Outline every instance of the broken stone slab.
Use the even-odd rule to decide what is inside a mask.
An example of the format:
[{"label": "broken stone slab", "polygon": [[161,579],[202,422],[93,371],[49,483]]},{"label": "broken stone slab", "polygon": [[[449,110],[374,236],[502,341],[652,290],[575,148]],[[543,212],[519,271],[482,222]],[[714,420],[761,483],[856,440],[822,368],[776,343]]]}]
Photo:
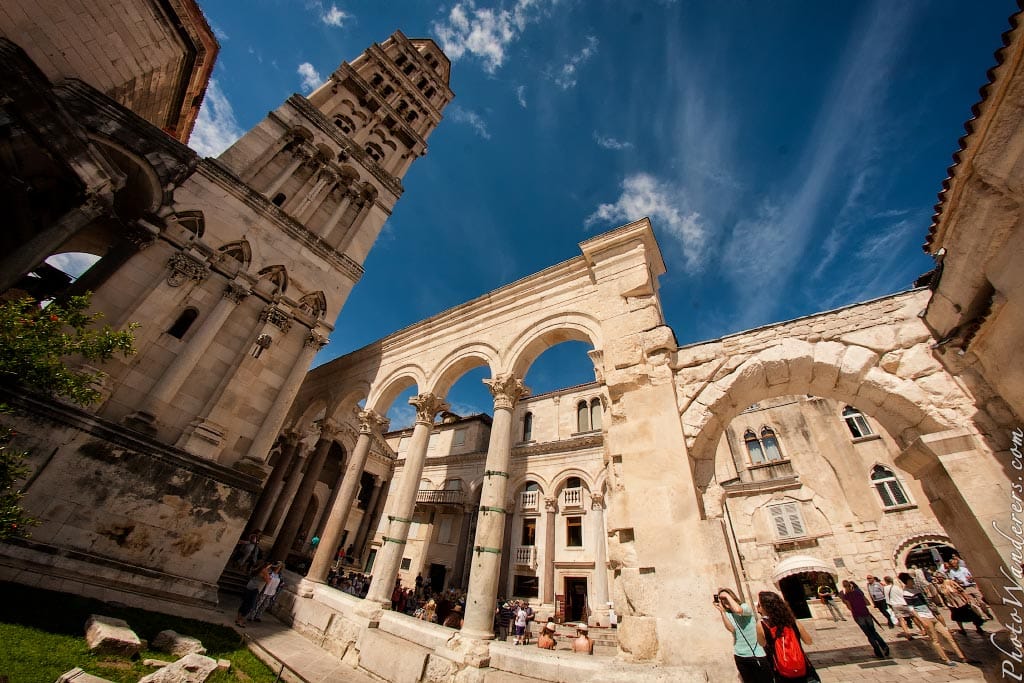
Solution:
[{"label": "broken stone slab", "polygon": [[170,665],[173,662],[163,660],[147,658],[142,661],[143,666],[158,667],[162,667]]},{"label": "broken stone slab", "polygon": [[207,679],[218,667],[218,661],[200,654],[192,653],[140,679],[138,683],[204,683]]},{"label": "broken stone slab", "polygon": [[155,650],[172,654],[176,657],[183,657],[189,654],[206,654],[207,651],[200,640],[189,636],[185,636],[178,633],[173,630],[165,630],[160,632],[153,638],[152,646]]},{"label": "broken stone slab", "polygon": [[113,683],[107,679],[102,678],[88,673],[77,667],[64,673],[58,678],[56,683]]},{"label": "broken stone slab", "polygon": [[135,656],[142,649],[143,645],[140,639],[124,620],[96,614],[90,616],[85,625],[85,637],[90,651],[103,654],[113,654],[128,657]]}]

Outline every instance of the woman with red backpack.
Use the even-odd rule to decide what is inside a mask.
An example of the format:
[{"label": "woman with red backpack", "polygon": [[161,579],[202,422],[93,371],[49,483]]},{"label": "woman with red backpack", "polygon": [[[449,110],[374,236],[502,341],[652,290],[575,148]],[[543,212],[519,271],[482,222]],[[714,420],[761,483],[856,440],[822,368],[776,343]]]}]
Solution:
[{"label": "woman with red backpack", "polygon": [[758,594],[758,609],[763,617],[763,626],[766,642],[765,649],[775,672],[775,680],[799,683],[813,683],[821,681],[803,649],[802,643],[812,644],[812,638],[797,620],[788,605],[778,594],[765,591]]}]

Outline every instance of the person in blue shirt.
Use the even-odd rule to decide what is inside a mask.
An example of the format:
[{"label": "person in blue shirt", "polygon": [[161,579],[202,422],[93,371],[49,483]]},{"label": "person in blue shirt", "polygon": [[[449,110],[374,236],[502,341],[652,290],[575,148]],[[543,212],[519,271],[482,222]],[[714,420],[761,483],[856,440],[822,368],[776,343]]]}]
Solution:
[{"label": "person in blue shirt", "polygon": [[764,650],[765,636],[762,625],[749,604],[741,602],[735,592],[727,588],[721,588],[714,597],[714,605],[719,610],[724,627],[733,635],[734,645],[734,659],[742,681],[746,683],[771,683],[773,679],[770,662]]}]

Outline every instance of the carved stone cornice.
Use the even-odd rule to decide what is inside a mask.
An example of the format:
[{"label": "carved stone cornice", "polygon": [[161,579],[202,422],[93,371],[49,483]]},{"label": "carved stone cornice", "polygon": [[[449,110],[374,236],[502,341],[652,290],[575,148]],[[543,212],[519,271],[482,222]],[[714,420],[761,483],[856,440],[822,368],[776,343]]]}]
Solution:
[{"label": "carved stone cornice", "polygon": [[361,410],[356,413],[359,421],[359,434],[380,435],[386,431],[390,424],[390,420],[372,410]]},{"label": "carved stone cornice", "polygon": [[292,318],[275,306],[271,305],[264,308],[259,317],[260,321],[273,325],[286,334],[291,329],[292,323]]},{"label": "carved stone cornice", "polygon": [[317,332],[311,330],[306,337],[304,341],[304,347],[314,347],[318,350],[327,345],[328,339]]},{"label": "carved stone cornice", "polygon": [[325,418],[319,422],[320,433],[319,440],[333,440],[341,431],[340,425],[328,418]]},{"label": "carved stone cornice", "polygon": [[350,257],[336,250],[321,238],[271,202],[269,198],[251,188],[216,159],[208,158],[201,160],[198,170],[207,178],[258,213],[275,223],[282,231],[328,263],[355,283],[361,279],[364,269]]},{"label": "carved stone cornice", "polygon": [[192,257],[180,251],[173,254],[169,259],[167,264],[171,271],[167,278],[168,286],[177,287],[190,280],[200,282],[210,274],[207,265]]},{"label": "carved stone cornice", "polygon": [[525,385],[522,380],[510,373],[504,373],[493,378],[481,380],[489,389],[494,399],[494,408],[510,410],[514,408],[519,399],[530,394],[530,390]]},{"label": "carved stone cornice", "polygon": [[323,113],[310,104],[306,98],[297,94],[291,96],[286,102],[294,107],[301,113],[323,133],[328,136],[362,165],[385,187],[397,197],[402,196],[404,189],[400,180],[388,173],[361,148],[334,126]]},{"label": "carved stone cornice", "polygon": [[512,451],[513,456],[532,456],[552,453],[587,449],[601,446],[603,442],[603,437],[601,433],[598,433],[576,438],[514,447]]},{"label": "carved stone cornice", "polygon": [[233,282],[229,282],[225,287],[222,293],[223,298],[227,299],[236,304],[238,304],[248,296],[249,290],[243,286]]},{"label": "carved stone cornice", "polygon": [[443,398],[430,393],[423,393],[411,398],[407,401],[416,408],[416,416],[415,423],[429,426],[433,426],[434,419],[438,413],[450,409],[450,406]]}]

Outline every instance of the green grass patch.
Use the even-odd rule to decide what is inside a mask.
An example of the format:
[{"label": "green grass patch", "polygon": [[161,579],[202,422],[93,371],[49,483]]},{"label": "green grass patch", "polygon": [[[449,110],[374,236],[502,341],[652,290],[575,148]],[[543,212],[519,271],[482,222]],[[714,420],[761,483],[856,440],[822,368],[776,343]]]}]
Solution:
[{"label": "green grass patch", "polygon": [[145,658],[172,660],[172,655],[144,649],[136,660],[108,655],[94,655],[88,651],[84,636],[84,625],[90,614],[98,614],[124,619],[141,639],[150,643],[158,632],[168,629],[201,640],[209,657],[228,659],[233,663],[229,672],[214,672],[207,683],[229,683],[240,682],[273,683],[275,674],[251,653],[240,635],[231,628],[190,619],[111,604],[88,598],[0,582],[0,676],[6,676],[11,683],[53,683],[63,673],[77,666],[89,673],[120,683],[136,683],[139,678],[156,670],[140,663]]}]

